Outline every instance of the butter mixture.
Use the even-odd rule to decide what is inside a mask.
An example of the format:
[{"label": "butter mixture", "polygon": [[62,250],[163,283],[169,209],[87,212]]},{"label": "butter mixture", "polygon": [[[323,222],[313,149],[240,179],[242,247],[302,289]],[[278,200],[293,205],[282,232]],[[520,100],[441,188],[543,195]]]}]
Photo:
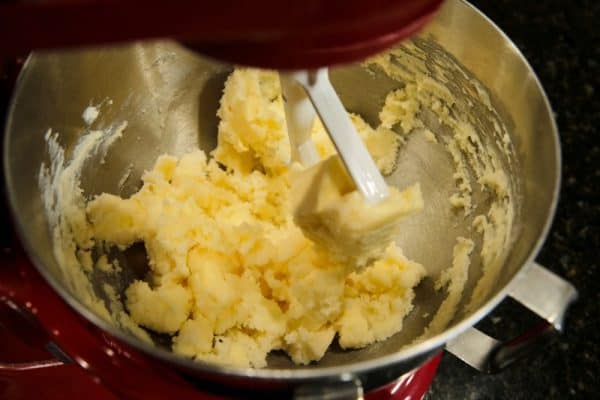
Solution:
[{"label": "butter mixture", "polygon": [[377,204],[367,204],[346,172],[339,156],[335,155],[306,170],[292,174],[292,202],[295,222],[314,243],[333,255],[336,259],[350,267],[362,268],[371,261],[380,258],[389,244],[394,241],[399,229],[398,225],[402,217],[423,210],[423,201],[419,184],[415,184],[401,192],[393,187],[389,188],[389,195],[382,201]]},{"label": "butter mixture", "polygon": [[[341,348],[358,348],[387,338],[401,329],[404,317],[412,310],[413,288],[425,275],[424,267],[407,259],[393,243],[382,249],[382,254],[359,272],[354,272],[351,265],[327,251],[327,245],[309,240],[294,221],[290,195],[294,182],[290,179],[289,146],[276,73],[239,69],[229,76],[220,105],[219,144],[210,157],[199,149],[178,158],[161,156],[152,170],[145,173],[141,190],[126,200],[110,194],[99,195],[88,204],[87,211],[94,239],[124,248],[142,240],[147,252],[151,271],[147,280],[134,281],[125,292],[127,308],[134,322],[153,331],[174,335],[172,351],[197,359],[238,366],[264,367],[269,351],[282,349],[297,363],[304,364],[321,358],[336,336]],[[398,143],[391,131],[375,132],[357,116],[352,117],[383,172],[391,170]],[[375,219],[367,212],[360,222],[382,223],[389,219],[388,210],[408,214],[423,208],[420,193],[416,187],[393,196],[394,207],[382,208]],[[331,156],[333,149],[319,123],[315,124],[314,137],[322,157]],[[352,221],[342,216],[340,223]]]},{"label": "butter mixture", "polygon": [[[473,312],[486,301],[499,277],[515,236],[514,222],[518,211],[514,199],[518,197],[517,166],[514,149],[504,120],[492,103],[488,90],[450,55],[432,41],[416,39],[366,60],[365,66],[384,72],[388,76],[405,83],[403,87],[388,94],[379,116],[383,126],[390,128],[395,126],[406,136],[418,131],[423,131],[428,143],[442,143],[453,162],[455,189],[448,200],[455,212],[464,214],[463,224],[469,225],[468,235],[481,238],[478,246],[468,238],[457,237],[457,243],[454,248],[452,266],[446,267],[457,272],[452,275],[442,275],[435,285],[438,289],[447,286],[447,297],[425,331],[429,336],[442,332],[456,313],[458,303],[465,295],[466,279],[456,277],[460,270],[460,276],[468,275],[471,253],[477,250],[481,259],[481,267],[469,300],[463,310],[463,315]],[[474,202],[476,190],[479,203]],[[489,203],[487,208],[481,203]]]},{"label": "butter mixture", "polygon": [[[179,157],[163,155],[144,173],[140,190],[127,199],[106,193],[88,199],[81,188],[81,172],[88,159],[103,161],[109,147],[127,133],[127,122],[121,121],[103,130],[91,129],[104,104],[88,107],[83,114],[86,130],[68,156],[58,142],[58,134],[49,130],[46,136],[51,163],[40,169],[39,182],[61,278],[74,295],[97,315],[151,344],[153,332],[170,336],[173,352],[197,360],[242,367],[265,367],[269,353],[280,349],[299,365],[319,360],[335,340],[344,349],[357,349],[387,338],[402,330],[407,315],[414,309],[415,287],[428,275],[439,294],[438,307],[428,312],[408,345],[442,332],[453,321],[477,309],[493,291],[514,237],[516,183],[512,179],[514,152],[504,123],[493,107],[487,91],[452,58],[429,41],[415,40],[365,61],[362,67],[377,75],[382,73],[401,84],[381,98],[378,126],[372,126],[355,113],[350,116],[379,170],[393,181],[401,149],[420,131],[423,143],[442,149],[449,162],[451,192],[430,203],[431,183],[410,181],[391,190],[390,202],[366,210],[340,165],[335,149],[318,119],[312,129],[313,142],[323,162],[308,169],[290,162],[290,150],[278,78],[274,72],[238,68],[228,77],[219,107],[218,145],[210,154],[196,148]],[[418,217],[404,227],[429,234],[422,221],[437,224],[441,215],[457,225],[423,243],[424,248],[443,253],[443,258],[414,257],[425,265],[409,260],[395,242],[364,241],[364,229],[376,229],[386,238],[396,226],[388,222],[413,214]],[[121,282],[129,266],[108,255],[113,249],[124,250],[136,244],[145,247],[149,272],[121,287],[97,282],[97,274]],[[132,163],[119,180],[130,180]],[[433,273],[431,259],[443,265]],[[342,231],[339,243],[330,242]],[[403,247],[412,258],[410,245]],[[442,242],[449,248],[437,249]]]}]

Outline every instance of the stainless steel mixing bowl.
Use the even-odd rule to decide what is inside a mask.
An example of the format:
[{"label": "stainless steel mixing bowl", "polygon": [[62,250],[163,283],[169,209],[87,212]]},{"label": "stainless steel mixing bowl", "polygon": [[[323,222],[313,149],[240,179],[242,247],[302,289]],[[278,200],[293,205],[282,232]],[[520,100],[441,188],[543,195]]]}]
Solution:
[{"label": "stainless steel mixing bowl", "polygon": [[[196,55],[170,42],[134,44],[118,47],[36,53],[30,56],[18,80],[11,105],[4,140],[4,166],[10,202],[22,240],[33,262],[52,287],[78,312],[95,325],[150,356],[205,379],[251,386],[259,381],[290,385],[323,380],[361,382],[366,389],[378,386],[417,366],[445,346],[475,366],[487,368],[498,354],[499,344],[470,328],[509,294],[560,328],[563,311],[575,295],[573,288],[537,265],[533,261],[547,233],[556,205],[560,173],[560,152],[557,129],[546,97],[535,75],[517,48],[492,22],[464,1],[448,0],[434,21],[416,38],[416,46],[428,52],[428,64],[446,58],[462,66],[488,89],[495,110],[502,116],[515,147],[515,167],[507,170],[517,194],[517,213],[510,251],[499,277],[479,307],[465,313],[466,300],[460,303],[457,317],[445,331],[418,344],[406,345],[422,333],[429,320],[421,315],[434,313],[444,295],[433,290],[430,279],[417,288],[416,306],[402,332],[385,341],[354,352],[332,348],[320,362],[309,366],[294,366],[285,355],[270,355],[268,368],[258,370],[233,368],[194,362],[173,354],[163,347],[146,345],[96,316],[79,301],[64,283],[56,262],[37,180],[40,164],[49,162],[44,135],[49,128],[60,133],[59,141],[69,152],[84,132],[81,111],[92,102],[112,101],[112,106],[105,106],[95,128],[106,128],[117,121],[128,120],[128,127],[122,139],[109,151],[104,164],[89,165],[84,171],[81,182],[87,197],[104,191],[128,196],[138,188],[140,175],[163,153],[179,155],[197,146],[210,151],[216,144],[217,121],[216,112],[223,85],[232,67]],[[446,204],[453,187],[451,161],[423,142],[411,139],[403,149],[398,170],[388,181],[399,186],[418,179],[423,184],[425,201],[436,206],[406,221],[399,241],[408,256],[424,264],[433,277],[449,265],[456,235],[466,230],[467,222]],[[332,69],[331,78],[345,106],[374,124],[386,94],[403,83],[356,65]],[[481,262],[475,257],[463,298],[468,299],[481,272]],[[109,282],[121,291],[140,265],[126,264],[120,282]],[[487,111],[474,96],[472,109],[485,121]],[[134,168],[124,187],[117,184],[131,162]],[[459,103],[468,101],[469,96],[458,93]],[[479,127],[484,135],[487,131],[483,123]]]}]

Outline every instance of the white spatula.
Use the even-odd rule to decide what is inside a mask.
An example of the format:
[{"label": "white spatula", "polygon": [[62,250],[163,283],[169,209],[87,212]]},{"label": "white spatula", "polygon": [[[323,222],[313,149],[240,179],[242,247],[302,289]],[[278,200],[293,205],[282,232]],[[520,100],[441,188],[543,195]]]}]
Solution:
[{"label": "white spatula", "polygon": [[311,139],[311,128],[316,111],[336,148],[347,170],[358,190],[369,204],[375,204],[386,198],[389,193],[388,187],[363,143],[329,80],[327,67],[311,71],[280,72],[280,78],[285,104],[285,109],[292,150],[292,158],[308,166],[320,161]]}]

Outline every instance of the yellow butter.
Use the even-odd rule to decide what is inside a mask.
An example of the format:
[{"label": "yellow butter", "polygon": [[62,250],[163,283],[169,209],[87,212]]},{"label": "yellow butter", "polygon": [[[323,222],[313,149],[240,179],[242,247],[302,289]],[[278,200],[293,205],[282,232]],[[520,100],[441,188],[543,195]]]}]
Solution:
[{"label": "yellow butter", "polygon": [[[320,359],[337,335],[345,348],[360,347],[387,337],[401,328],[401,323],[411,308],[413,288],[424,275],[423,267],[404,258],[394,244],[387,246],[379,261],[369,264],[359,273],[337,256],[334,248],[329,249],[308,238],[294,220],[292,204],[297,200],[290,176],[289,147],[277,76],[274,72],[236,69],[227,81],[219,110],[220,121],[218,147],[209,155],[197,149],[179,158],[163,156],[143,176],[143,187],[128,199],[106,194],[99,195],[87,205],[87,218],[91,223],[94,239],[123,247],[142,241],[147,251],[150,272],[145,280],[134,281],[125,292],[125,304],[133,322],[154,331],[173,335],[173,352],[198,360],[242,367],[265,367],[268,353],[274,350],[284,350],[296,364],[306,364]],[[357,242],[363,249],[378,248],[365,257],[370,259],[380,250],[378,244],[361,242],[364,227],[387,234],[386,221],[420,208],[418,185],[403,192],[392,191],[392,201],[367,212],[362,211],[351,187],[333,175],[326,174],[329,186],[342,185],[334,191],[323,187],[322,196],[315,198],[325,219],[347,233],[345,240]],[[353,120],[380,168],[392,169],[398,144],[393,132],[369,128],[357,115]],[[312,133],[322,153],[334,151],[318,121]],[[361,319],[366,335],[354,329],[353,319]],[[348,218],[361,220],[365,227],[355,226]],[[343,204],[335,212],[330,208],[341,200]],[[354,252],[353,256],[360,260],[365,255]]]}]

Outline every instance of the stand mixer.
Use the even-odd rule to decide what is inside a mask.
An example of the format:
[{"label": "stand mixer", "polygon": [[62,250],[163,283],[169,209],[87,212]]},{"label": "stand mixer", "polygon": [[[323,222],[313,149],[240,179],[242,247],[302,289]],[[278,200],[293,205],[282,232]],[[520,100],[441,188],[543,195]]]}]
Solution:
[{"label": "stand mixer", "polygon": [[[307,166],[319,161],[310,141],[310,125],[315,117],[315,111],[308,101],[307,92],[321,118],[328,128],[335,122],[343,127],[330,135],[358,188],[368,202],[375,203],[387,197],[387,186],[361,141],[329,82],[326,66],[356,61],[376,53],[409,36],[423,26],[435,14],[442,0],[380,1],[366,5],[363,1],[326,2],[312,1],[296,5],[278,1],[213,3],[176,1],[165,7],[163,2],[153,1],[143,3],[106,1],[67,1],[55,0],[40,3],[16,2],[0,3],[0,37],[10,38],[2,47],[0,59],[22,56],[33,50],[115,43],[132,40],[165,37],[174,38],[201,53],[224,61],[259,67],[283,69],[282,86],[286,104],[286,117],[290,131],[293,158]],[[406,377],[387,388],[395,393],[421,397],[434,373],[440,358],[436,358],[410,379],[421,376],[421,383],[405,389]],[[75,369],[61,375],[71,374],[80,384],[73,387],[73,396],[80,390],[91,390],[101,397],[110,395]],[[371,394],[368,398],[386,398],[386,388]],[[11,377],[17,381],[28,382],[27,372]],[[56,373],[45,377],[56,381],[62,376]],[[61,362],[56,361],[47,366],[60,366]],[[311,84],[318,89],[311,92]],[[52,396],[52,389],[45,394]]]}]

